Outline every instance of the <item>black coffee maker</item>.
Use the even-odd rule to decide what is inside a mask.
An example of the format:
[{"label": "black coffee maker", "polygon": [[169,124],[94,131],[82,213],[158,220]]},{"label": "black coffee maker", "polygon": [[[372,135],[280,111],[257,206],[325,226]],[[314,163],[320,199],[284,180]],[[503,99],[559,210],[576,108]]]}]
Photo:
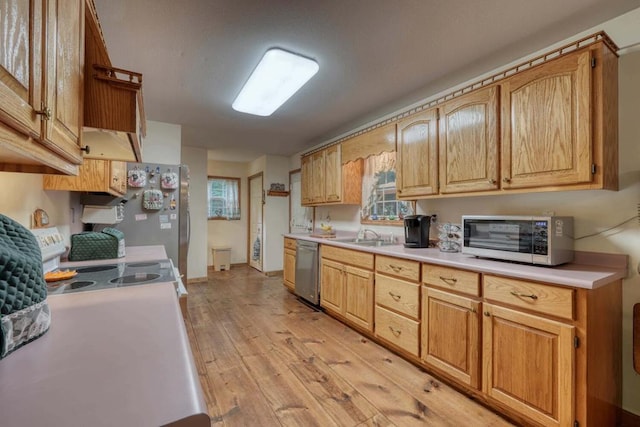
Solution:
[{"label": "black coffee maker", "polygon": [[427,215],[410,215],[404,217],[404,224],[405,240],[404,247],[411,248],[427,248],[429,244],[429,231],[431,223],[431,216]]}]

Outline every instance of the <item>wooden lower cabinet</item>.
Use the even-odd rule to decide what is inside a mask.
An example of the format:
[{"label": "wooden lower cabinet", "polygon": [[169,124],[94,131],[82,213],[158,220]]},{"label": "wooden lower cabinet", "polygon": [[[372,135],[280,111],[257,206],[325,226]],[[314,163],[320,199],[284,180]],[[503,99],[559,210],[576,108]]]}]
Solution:
[{"label": "wooden lower cabinet", "polygon": [[289,290],[293,292],[295,288],[295,280],[296,258],[296,239],[285,238],[284,241],[283,273],[283,283]]},{"label": "wooden lower cabinet", "polygon": [[465,384],[476,389],[480,387],[480,315],[480,301],[423,286],[422,291],[422,345],[421,358],[430,365],[450,375]]},{"label": "wooden lower cabinet", "polygon": [[328,313],[352,325],[409,360],[437,373],[469,394],[523,425],[565,427],[594,427],[618,425],[620,420],[622,365],[622,279],[591,289],[574,288],[436,265],[381,255],[369,253],[322,245],[321,303]]},{"label": "wooden lower cabinet", "polygon": [[376,336],[382,338],[397,347],[415,356],[419,356],[419,331],[420,323],[416,321],[386,309],[376,304],[375,313],[376,321],[375,330]]},{"label": "wooden lower cabinet", "polygon": [[489,396],[519,413],[545,426],[572,426],[574,419],[574,335],[574,326],[491,304],[483,304],[483,392]]},{"label": "wooden lower cabinet", "polygon": [[354,264],[372,268],[373,264],[373,254],[325,246],[326,250],[322,250],[321,269],[321,306],[345,319],[352,324],[367,331],[373,332],[374,280],[374,274],[371,269],[363,268],[348,264],[349,261]]}]

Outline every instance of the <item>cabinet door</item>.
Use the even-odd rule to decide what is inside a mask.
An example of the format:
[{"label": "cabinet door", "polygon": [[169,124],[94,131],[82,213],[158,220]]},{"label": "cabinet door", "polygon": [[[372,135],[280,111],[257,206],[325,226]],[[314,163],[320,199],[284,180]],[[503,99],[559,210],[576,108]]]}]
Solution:
[{"label": "cabinet door", "polygon": [[84,55],[84,0],[49,0],[47,15],[49,31],[46,44],[47,60],[45,87],[46,91],[46,100],[45,104],[51,112],[51,117],[45,123],[44,144],[63,157],[76,164],[83,163],[80,148],[80,137],[82,129],[82,107]]},{"label": "cabinet door", "polygon": [[439,144],[440,192],[445,193],[467,192],[498,189],[498,155],[499,145],[498,140],[499,130],[498,87],[494,86],[476,91],[472,93],[456,98],[443,104],[440,111]]},{"label": "cabinet door", "polygon": [[437,141],[438,134],[437,125],[437,109],[436,108],[411,116],[398,122],[397,127],[396,185],[398,198],[409,198],[417,196],[431,195],[438,193],[438,164]]},{"label": "cabinet door", "polygon": [[343,275],[344,265],[330,260],[322,259],[321,264],[321,306],[341,314],[343,313],[344,303],[344,279]]},{"label": "cabinet door", "polygon": [[126,179],[127,173],[126,166],[126,162],[120,161],[109,161],[110,165],[110,180],[109,187],[116,192],[124,194],[126,191],[126,187],[127,183]]},{"label": "cabinet door", "polygon": [[29,0],[5,0],[0,3],[0,27],[3,33],[0,42],[0,121],[25,136],[31,137],[37,140],[41,137],[43,124],[41,118],[35,111],[41,110],[44,99],[42,89],[43,81],[44,51],[43,40],[46,23],[44,19],[43,1]]},{"label": "cabinet door", "polygon": [[325,196],[324,200],[327,202],[340,202],[342,199],[342,177],[341,154],[340,145],[335,145],[325,149]]},{"label": "cabinet door", "polygon": [[307,156],[301,159],[301,205],[307,205],[312,203],[311,187],[311,183],[313,178],[312,173],[312,156]]},{"label": "cabinet door", "polygon": [[350,266],[345,266],[345,314],[346,318],[355,324],[369,331],[373,331],[374,288],[374,272]]},{"label": "cabinet door", "polygon": [[312,203],[321,203],[325,201],[325,150],[312,154],[311,177],[310,187],[311,191],[311,199]]},{"label": "cabinet door", "polygon": [[592,178],[591,124],[591,54],[588,50],[558,59],[513,76],[502,84],[502,188],[513,188],[536,187],[590,182]]},{"label": "cabinet door", "polygon": [[423,287],[422,322],[422,360],[438,368],[471,387],[479,388],[479,381],[480,303],[471,299],[432,289],[427,287]]},{"label": "cabinet door", "polygon": [[295,288],[295,265],[296,255],[295,250],[289,249],[285,249],[284,252],[283,282],[292,292]]},{"label": "cabinet door", "polygon": [[483,304],[483,391],[494,399],[543,425],[552,426],[567,426],[573,424],[574,416],[574,327],[569,325],[489,304]]}]

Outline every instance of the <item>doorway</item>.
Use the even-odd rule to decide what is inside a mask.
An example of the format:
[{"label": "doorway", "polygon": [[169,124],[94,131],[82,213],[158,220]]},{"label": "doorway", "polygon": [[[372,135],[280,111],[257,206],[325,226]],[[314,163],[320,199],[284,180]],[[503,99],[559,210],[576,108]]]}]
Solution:
[{"label": "doorway", "polygon": [[265,202],[264,198],[263,173],[261,172],[248,177],[249,185],[249,192],[248,196],[249,202],[249,216],[248,249],[248,255],[249,265],[262,273],[263,267],[263,249],[264,245],[263,224],[263,207]]}]

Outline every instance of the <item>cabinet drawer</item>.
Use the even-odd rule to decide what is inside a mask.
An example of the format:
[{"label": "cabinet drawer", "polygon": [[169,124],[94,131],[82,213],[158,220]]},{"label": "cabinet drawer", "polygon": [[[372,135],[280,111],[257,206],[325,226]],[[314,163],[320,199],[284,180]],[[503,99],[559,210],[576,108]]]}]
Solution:
[{"label": "cabinet drawer", "polygon": [[412,354],[418,357],[419,345],[419,322],[410,319],[398,314],[394,313],[379,306],[375,307],[375,330],[376,335],[382,338]]},{"label": "cabinet drawer", "polygon": [[285,237],[284,240],[284,247],[287,249],[291,249],[295,250],[297,246],[297,242],[296,239],[288,238]]},{"label": "cabinet drawer", "polygon": [[484,275],[483,284],[484,298],[532,310],[537,312],[568,319],[574,319],[574,290],[570,288],[566,288],[540,284],[508,278],[488,275]]},{"label": "cabinet drawer", "polygon": [[380,274],[376,274],[375,299],[376,304],[379,304],[396,311],[417,319],[419,315],[419,303],[420,289],[419,285],[386,276]]},{"label": "cabinet drawer", "polygon": [[474,296],[479,296],[479,273],[428,264],[423,264],[422,269],[422,278],[423,283],[455,291]]},{"label": "cabinet drawer", "polygon": [[420,273],[420,263],[417,261],[405,260],[386,256],[376,255],[375,262],[375,268],[377,272],[386,274],[415,281],[419,281]]},{"label": "cabinet drawer", "polygon": [[322,258],[335,260],[347,264],[358,266],[366,269],[373,270],[374,264],[374,254],[341,248],[328,245],[321,245],[321,254]]}]

